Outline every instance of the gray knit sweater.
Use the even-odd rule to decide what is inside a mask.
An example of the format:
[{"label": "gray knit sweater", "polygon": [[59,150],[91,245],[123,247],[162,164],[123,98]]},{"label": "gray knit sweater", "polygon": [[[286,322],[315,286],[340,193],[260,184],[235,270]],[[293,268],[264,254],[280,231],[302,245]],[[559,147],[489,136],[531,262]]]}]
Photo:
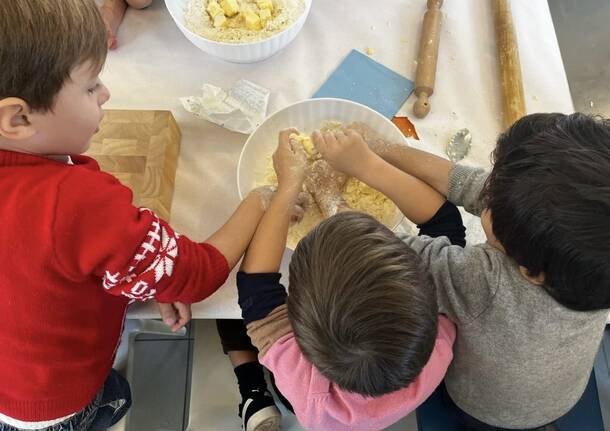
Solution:
[{"label": "gray knit sweater", "polygon": [[[530,283],[521,275],[515,262],[504,254],[486,243],[464,247],[452,246],[446,238],[409,237],[404,240],[422,256],[435,281],[440,310],[456,323],[458,328],[453,362],[446,376],[447,390],[454,401],[462,410],[488,424],[508,428],[527,428],[541,426],[557,419],[573,407],[582,394],[589,378],[609,311],[587,312],[572,311],[560,305],[540,287]],[[481,213],[479,195],[487,175],[485,171],[456,165],[450,176],[449,200],[477,216]]]}]

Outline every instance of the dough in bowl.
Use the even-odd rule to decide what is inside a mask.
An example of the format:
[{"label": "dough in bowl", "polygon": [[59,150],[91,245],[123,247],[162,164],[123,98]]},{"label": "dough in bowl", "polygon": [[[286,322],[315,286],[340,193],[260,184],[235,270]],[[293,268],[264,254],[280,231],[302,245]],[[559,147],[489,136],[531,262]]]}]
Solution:
[{"label": "dough in bowl", "polygon": [[185,20],[187,28],[193,32],[209,40],[228,43],[241,43],[254,42],[269,38],[292,25],[305,11],[305,0],[191,0],[185,12]]},{"label": "dough in bowl", "polygon": [[[400,218],[400,212],[393,202],[383,194],[354,178],[349,178],[344,188],[342,195],[345,200],[353,210],[369,214],[389,228],[394,228]],[[321,222],[324,218],[318,207],[312,200],[306,206],[304,216],[300,222],[292,224],[289,230],[287,244],[290,249],[294,249],[300,240],[312,230],[315,226]],[[309,135],[301,134],[295,137],[301,143],[308,157],[307,163],[311,165],[320,158]],[[271,185],[277,185],[277,177],[273,167],[272,154],[268,154],[269,162],[264,176],[256,186]],[[343,127],[341,123],[334,121],[329,121],[322,124],[321,131],[337,130]]]}]

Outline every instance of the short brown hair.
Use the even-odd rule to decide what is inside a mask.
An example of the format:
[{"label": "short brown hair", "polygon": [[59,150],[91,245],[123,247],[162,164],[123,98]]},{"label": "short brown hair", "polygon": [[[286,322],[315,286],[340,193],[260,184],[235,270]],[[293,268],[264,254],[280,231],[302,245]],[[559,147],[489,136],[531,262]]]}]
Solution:
[{"label": "short brown hair", "polygon": [[345,212],[330,218],[319,225],[298,244],[290,264],[290,293],[287,301],[288,313],[297,342],[307,359],[326,377],[345,390],[368,396],[379,396],[407,386],[420,372],[429,359],[436,339],[438,318],[434,286],[418,255],[387,228],[368,215],[355,212]]},{"label": "short brown hair", "polygon": [[11,97],[21,98],[28,103],[33,110],[46,111],[52,109],[55,99],[74,67],[90,61],[93,68],[101,69],[105,61],[107,51],[106,30],[99,11],[93,0],[1,0],[0,5],[0,99]]}]

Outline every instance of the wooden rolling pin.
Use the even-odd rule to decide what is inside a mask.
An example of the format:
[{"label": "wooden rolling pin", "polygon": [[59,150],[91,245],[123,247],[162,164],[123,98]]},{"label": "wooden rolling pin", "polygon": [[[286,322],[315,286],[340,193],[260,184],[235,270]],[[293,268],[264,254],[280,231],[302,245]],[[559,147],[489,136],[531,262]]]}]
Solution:
[{"label": "wooden rolling pin", "polygon": [[421,35],[415,84],[415,94],[417,98],[413,108],[414,114],[419,118],[423,118],[430,112],[430,106],[429,97],[433,94],[434,88],[439,45],[442,14],[440,9],[444,0],[428,0],[427,5],[427,10],[424,16]]},{"label": "wooden rolling pin", "polygon": [[526,113],[523,85],[520,64],[518,48],[510,9],[509,0],[492,0],[500,71],[501,86],[503,101],[503,124],[506,129],[510,127],[514,122],[523,117]]}]

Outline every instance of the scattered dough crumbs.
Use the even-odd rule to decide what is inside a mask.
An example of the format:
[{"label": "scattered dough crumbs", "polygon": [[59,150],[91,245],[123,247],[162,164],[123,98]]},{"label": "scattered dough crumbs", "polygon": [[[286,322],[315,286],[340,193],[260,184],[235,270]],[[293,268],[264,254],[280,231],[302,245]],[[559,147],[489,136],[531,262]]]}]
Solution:
[{"label": "scattered dough crumbs", "polygon": [[[354,178],[349,178],[343,192],[343,197],[350,207],[357,211],[367,213],[391,229],[401,220],[402,216],[394,203],[383,194]],[[289,229],[287,244],[290,249],[294,249],[299,241],[324,219],[316,204],[312,203],[306,209],[303,219],[298,223],[294,223]],[[308,158],[308,165],[320,158],[309,135],[302,134],[295,137],[303,146]],[[277,185],[277,177],[274,170],[271,155],[268,155],[269,161],[265,176],[257,186],[273,184]],[[334,121],[330,121],[322,124],[322,130],[336,130],[342,127],[341,123]]]},{"label": "scattered dough crumbs", "polygon": [[295,22],[305,11],[305,5],[304,0],[191,0],[185,12],[186,26],[195,33],[209,40],[231,43],[240,43],[251,42],[266,39],[285,29]]}]

